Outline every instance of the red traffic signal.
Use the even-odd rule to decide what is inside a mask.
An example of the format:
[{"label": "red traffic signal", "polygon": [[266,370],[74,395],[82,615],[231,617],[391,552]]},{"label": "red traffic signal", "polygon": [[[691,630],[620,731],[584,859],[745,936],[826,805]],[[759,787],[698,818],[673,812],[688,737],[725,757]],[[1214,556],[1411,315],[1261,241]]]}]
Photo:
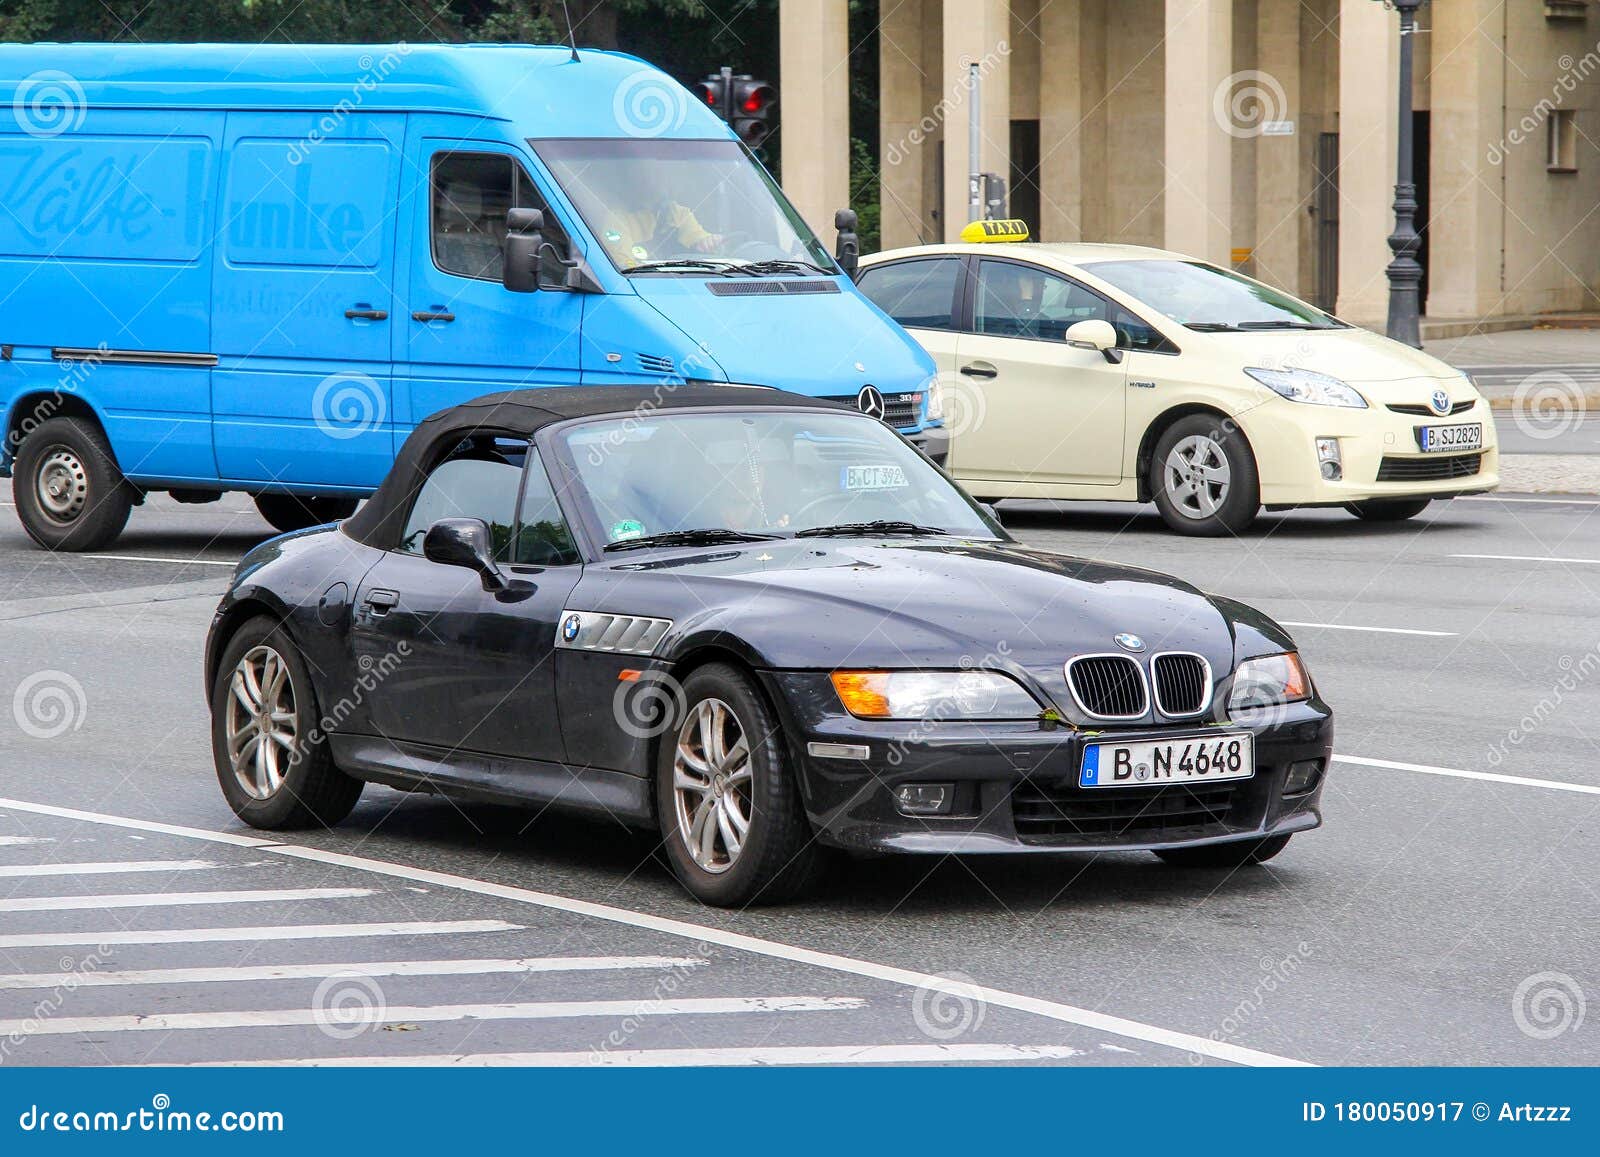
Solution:
[{"label": "red traffic signal", "polygon": [[750,147],[759,147],[769,137],[773,129],[772,116],[777,100],[777,90],[766,81],[745,76],[735,79],[733,97],[737,113],[732,121],[735,132]]}]

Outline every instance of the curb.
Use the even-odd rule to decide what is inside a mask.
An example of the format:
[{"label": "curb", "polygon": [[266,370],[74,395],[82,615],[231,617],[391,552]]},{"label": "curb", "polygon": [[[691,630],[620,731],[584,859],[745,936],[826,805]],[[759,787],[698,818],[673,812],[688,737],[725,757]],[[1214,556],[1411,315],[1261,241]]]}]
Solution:
[{"label": "curb", "polygon": [[[1584,413],[1592,412],[1600,414],[1600,392],[1585,391],[1581,394],[1569,395],[1564,394],[1557,398],[1551,398],[1558,413],[1563,409]],[[1514,411],[1518,409],[1516,397],[1508,396],[1485,397],[1493,411]],[[1538,396],[1534,396],[1532,408],[1533,413],[1539,413]]]}]

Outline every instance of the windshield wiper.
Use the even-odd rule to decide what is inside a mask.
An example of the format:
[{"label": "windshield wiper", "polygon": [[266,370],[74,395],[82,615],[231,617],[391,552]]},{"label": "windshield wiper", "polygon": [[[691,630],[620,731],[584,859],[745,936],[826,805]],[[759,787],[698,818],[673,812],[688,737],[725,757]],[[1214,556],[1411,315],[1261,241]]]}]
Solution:
[{"label": "windshield wiper", "polygon": [[797,531],[795,538],[809,537],[870,535],[949,535],[949,531],[944,528],[921,525],[907,521],[886,519],[815,527]]},{"label": "windshield wiper", "polygon": [[736,267],[739,272],[755,275],[788,272],[814,272],[830,276],[834,275],[834,271],[808,261],[784,259],[771,259],[740,264]]},{"label": "windshield wiper", "polygon": [[1267,330],[1282,329],[1305,330],[1318,330],[1332,327],[1311,322],[1292,320],[1280,321],[1244,321],[1237,324],[1236,328],[1240,330]]},{"label": "windshield wiper", "polygon": [[661,546],[684,545],[703,545],[774,540],[782,536],[742,531],[728,528],[696,528],[641,536],[607,544],[603,550],[610,552]]},{"label": "windshield wiper", "polygon": [[1230,323],[1218,322],[1184,322],[1185,327],[1195,331],[1204,332],[1237,332],[1241,328]]},{"label": "windshield wiper", "polygon": [[688,258],[679,258],[644,262],[630,267],[623,272],[627,274],[675,270],[702,270],[723,273],[731,273],[736,267],[733,262]]}]

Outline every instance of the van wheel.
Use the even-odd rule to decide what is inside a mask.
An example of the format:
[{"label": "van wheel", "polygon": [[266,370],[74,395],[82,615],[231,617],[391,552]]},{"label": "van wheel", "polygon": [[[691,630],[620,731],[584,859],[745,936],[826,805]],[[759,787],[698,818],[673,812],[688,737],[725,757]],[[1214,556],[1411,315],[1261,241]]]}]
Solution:
[{"label": "van wheel", "polygon": [[354,513],[359,503],[358,499],[324,496],[307,496],[277,493],[256,495],[254,501],[259,513],[271,525],[280,532],[292,532],[347,518]]},{"label": "van wheel", "polygon": [[1260,508],[1260,490],[1256,462],[1245,438],[1233,423],[1212,414],[1195,414],[1173,423],[1159,438],[1149,466],[1148,487],[1167,525],[1181,534],[1196,536],[1217,536],[1242,533],[1254,520]]},{"label": "van wheel", "polygon": [[51,551],[90,551],[106,546],[122,533],[138,493],[123,477],[104,434],[94,423],[79,418],[59,417],[43,422],[24,440],[18,452],[13,481],[14,500],[23,529],[41,546]]},{"label": "van wheel", "polygon": [[1405,500],[1373,500],[1356,503],[1347,504],[1345,509],[1353,515],[1365,521],[1382,522],[1398,522],[1412,518],[1421,513],[1432,503],[1430,498]]}]

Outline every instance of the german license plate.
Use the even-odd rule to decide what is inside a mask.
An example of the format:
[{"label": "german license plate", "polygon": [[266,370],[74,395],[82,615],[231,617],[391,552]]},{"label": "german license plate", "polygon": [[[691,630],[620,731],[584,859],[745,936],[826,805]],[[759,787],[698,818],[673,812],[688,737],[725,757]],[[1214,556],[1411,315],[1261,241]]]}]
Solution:
[{"label": "german license plate", "polygon": [[1241,733],[1122,743],[1091,743],[1086,746],[1080,773],[1079,787],[1090,788],[1157,786],[1174,783],[1245,779],[1254,776],[1253,735]]},{"label": "german license plate", "polygon": [[1478,423],[1442,426],[1426,426],[1417,428],[1417,439],[1421,450],[1426,453],[1475,451],[1481,449],[1483,444],[1483,425]]},{"label": "german license plate", "polygon": [[841,489],[848,491],[894,489],[907,487],[907,482],[902,466],[889,464],[885,465],[853,465],[842,467]]}]

